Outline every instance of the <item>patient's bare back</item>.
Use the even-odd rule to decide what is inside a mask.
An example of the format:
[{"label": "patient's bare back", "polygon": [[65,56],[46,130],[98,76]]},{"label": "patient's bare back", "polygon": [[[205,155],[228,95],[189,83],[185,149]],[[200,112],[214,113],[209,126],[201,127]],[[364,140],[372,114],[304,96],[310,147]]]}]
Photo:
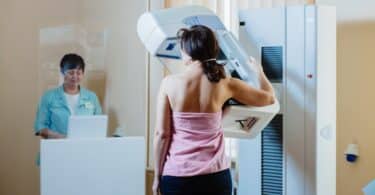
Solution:
[{"label": "patient's bare back", "polygon": [[201,112],[206,113],[217,112],[221,111],[223,104],[232,96],[228,88],[228,78],[222,79],[218,82],[210,82],[207,78],[203,73],[197,74],[180,74],[168,76],[165,90],[168,96],[171,107],[173,111],[178,112]]}]

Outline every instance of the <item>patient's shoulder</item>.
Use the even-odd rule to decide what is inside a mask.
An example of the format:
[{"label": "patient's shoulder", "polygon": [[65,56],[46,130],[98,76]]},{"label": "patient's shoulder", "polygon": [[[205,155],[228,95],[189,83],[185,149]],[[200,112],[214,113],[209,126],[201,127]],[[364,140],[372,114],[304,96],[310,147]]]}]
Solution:
[{"label": "patient's shoulder", "polygon": [[168,94],[169,94],[179,89],[180,88],[184,88],[184,80],[187,80],[183,78],[183,75],[179,74],[174,74],[172,75],[168,75],[164,77],[161,83],[161,90],[162,90]]},{"label": "patient's shoulder", "polygon": [[184,79],[184,74],[180,73],[181,74],[174,74],[168,75],[163,79],[167,79],[169,81],[175,81]]},{"label": "patient's shoulder", "polygon": [[164,77],[162,83],[167,86],[174,87],[172,86],[180,85],[183,80],[184,82],[184,78],[182,74],[175,74],[171,75],[168,75]]},{"label": "patient's shoulder", "polygon": [[171,82],[172,84],[174,79],[175,81],[174,75],[168,75],[164,77],[161,82],[160,86],[160,90],[164,91],[168,91],[168,90],[171,86]]}]

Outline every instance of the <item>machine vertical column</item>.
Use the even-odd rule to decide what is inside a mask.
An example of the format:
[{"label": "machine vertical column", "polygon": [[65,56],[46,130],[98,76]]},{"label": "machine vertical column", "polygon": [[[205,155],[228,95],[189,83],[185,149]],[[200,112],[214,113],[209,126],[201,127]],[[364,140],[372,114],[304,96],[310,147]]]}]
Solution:
[{"label": "machine vertical column", "polygon": [[286,61],[285,68],[286,72],[285,87],[286,98],[285,102],[284,123],[284,133],[285,169],[285,195],[300,195],[304,194],[305,166],[305,120],[304,116],[305,108],[305,65],[305,54],[304,50],[305,46],[304,9],[299,6],[295,7],[288,7],[286,13]]},{"label": "machine vertical column", "polygon": [[316,122],[317,92],[317,81],[318,77],[317,72],[317,49],[316,45],[317,41],[317,29],[316,6],[306,6],[305,9],[305,64],[305,72],[304,76],[305,80],[305,111],[304,115],[305,119],[305,185],[305,195],[317,195],[316,190],[316,160],[317,156],[316,152],[317,144],[317,139],[316,130],[317,126]]}]

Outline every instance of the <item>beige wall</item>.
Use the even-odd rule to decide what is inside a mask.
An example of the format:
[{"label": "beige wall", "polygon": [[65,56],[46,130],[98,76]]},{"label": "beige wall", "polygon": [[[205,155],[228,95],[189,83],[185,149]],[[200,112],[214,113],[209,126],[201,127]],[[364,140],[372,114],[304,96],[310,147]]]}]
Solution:
[{"label": "beige wall", "polygon": [[[374,37],[375,33],[375,21],[361,21],[350,23],[340,23],[338,26],[338,37],[337,62],[338,66],[337,71],[337,123],[337,194],[346,195],[361,194],[361,189],[370,181],[375,178],[375,126],[374,122],[375,96],[375,88],[371,85],[375,82],[374,71],[375,73],[374,58],[374,49],[375,41]],[[359,145],[360,158],[358,162],[354,164],[350,164],[344,161],[343,154],[348,144],[355,142]]]},{"label": "beige wall", "polygon": [[[324,4],[335,5],[337,8],[338,25],[337,30],[337,195],[357,195],[362,194],[362,188],[370,181],[375,178],[375,157],[374,153],[375,149],[375,125],[373,121],[375,105],[375,88],[371,85],[375,82],[374,71],[375,73],[374,58],[375,32],[375,1],[371,0],[356,1],[322,0],[317,0],[317,4]],[[350,164],[345,161],[343,154],[348,144],[355,142],[359,145],[360,155],[359,161],[354,164]]]},{"label": "beige wall", "polygon": [[92,77],[87,79],[85,85],[96,91],[105,105],[104,110],[111,116],[111,132],[117,125],[124,126],[127,135],[145,135],[145,75],[146,53],[136,34],[136,23],[138,16],[146,10],[147,1],[122,1],[112,0],[108,1],[100,0],[91,1],[82,0],[78,1],[74,0],[35,0],[31,1],[13,0],[0,0],[0,7],[0,145],[0,195],[39,195],[39,169],[34,165],[35,156],[39,148],[39,139],[33,136],[33,124],[36,106],[40,96],[40,74],[46,73],[39,63],[39,31],[43,28],[54,27],[73,24],[80,25],[88,31],[93,32],[108,29],[108,40],[105,64],[106,79],[96,80]]},{"label": "beige wall", "polygon": [[147,4],[147,0],[137,1],[124,1],[112,0],[108,1],[100,0],[81,0],[81,9],[82,15],[81,22],[85,29],[89,31],[97,31],[102,29],[106,29],[108,36],[106,55],[106,66],[107,76],[104,102],[105,112],[109,114],[110,124],[109,131],[113,132],[115,128],[119,127],[125,130],[125,134],[129,136],[144,136],[146,131],[146,75],[146,51],[138,38],[136,30],[137,20],[140,15],[146,11]]},{"label": "beige wall", "polygon": [[35,166],[34,162],[35,156],[38,146],[38,140],[32,134],[32,126],[34,118],[35,108],[38,98],[37,89],[38,57],[38,39],[39,35],[38,27],[40,24],[53,25],[58,25],[66,22],[70,22],[76,19],[75,8],[75,1],[70,0],[62,2],[57,0],[52,2],[45,0],[32,1],[10,0],[2,0],[0,8],[1,17],[0,30],[0,89],[1,93],[0,100],[0,176],[0,195],[23,195],[27,194],[36,195],[39,193],[39,185],[38,170]]}]

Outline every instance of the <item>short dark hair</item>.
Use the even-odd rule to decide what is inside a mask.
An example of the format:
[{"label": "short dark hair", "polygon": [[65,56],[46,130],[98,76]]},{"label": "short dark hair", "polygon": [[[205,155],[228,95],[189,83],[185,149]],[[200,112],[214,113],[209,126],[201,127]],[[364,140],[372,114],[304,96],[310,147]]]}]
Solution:
[{"label": "short dark hair", "polygon": [[182,50],[190,56],[193,60],[197,60],[201,62],[204,71],[209,81],[214,82],[219,82],[221,79],[226,77],[224,68],[222,64],[218,64],[216,61],[219,51],[219,47],[214,32],[209,28],[205,26],[201,25],[194,25],[188,29],[184,28],[178,31],[177,36],[180,40],[180,45]]},{"label": "short dark hair", "polygon": [[69,53],[64,55],[60,62],[60,70],[63,74],[66,70],[75,69],[82,69],[83,73],[85,69],[85,63],[82,57],[77,54],[73,53]]}]

